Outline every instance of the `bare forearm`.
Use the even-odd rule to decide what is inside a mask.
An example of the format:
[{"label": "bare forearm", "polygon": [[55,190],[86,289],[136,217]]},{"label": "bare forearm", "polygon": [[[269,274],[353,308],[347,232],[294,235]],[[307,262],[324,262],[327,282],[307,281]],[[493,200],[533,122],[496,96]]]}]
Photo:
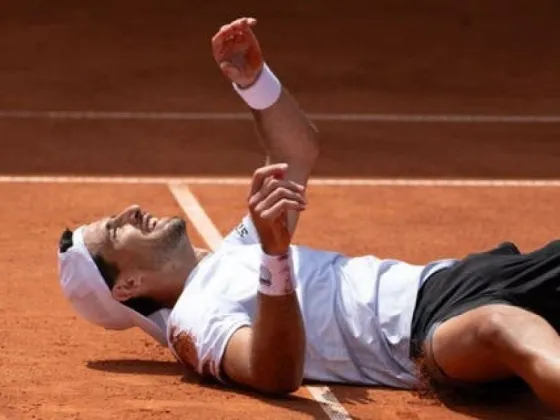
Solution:
[{"label": "bare forearm", "polygon": [[269,163],[288,163],[298,175],[306,181],[319,152],[316,129],[307,118],[295,100],[282,86],[280,82],[264,61],[260,45],[253,31],[257,21],[253,18],[242,18],[222,27],[212,39],[213,56],[221,71],[233,85],[233,87],[253,112],[257,130],[267,151]]},{"label": "bare forearm", "polygon": [[305,350],[305,329],[296,292],[297,287],[290,248],[291,236],[287,226],[287,210],[295,211],[302,206],[304,186],[293,183],[280,183],[279,179],[284,179],[288,168],[286,164],[277,164],[259,168],[254,172],[249,201],[249,210],[260,239],[262,250],[258,289],[256,316],[252,328],[250,359],[251,384],[263,392],[278,394],[285,394],[298,388],[302,381]]},{"label": "bare forearm", "polygon": [[251,357],[251,367],[255,376],[258,380],[261,391],[276,394],[282,394],[292,392],[300,386],[302,380],[305,349],[305,335],[304,326],[296,294],[292,293],[284,296],[269,296],[259,293],[258,298],[258,305],[255,322],[253,326],[253,335]]},{"label": "bare forearm", "polygon": [[319,143],[317,130],[301,109],[296,101],[287,90],[283,89],[278,101],[273,105],[263,110],[253,110],[256,129],[269,157],[272,162],[284,162],[311,170],[319,153]]}]

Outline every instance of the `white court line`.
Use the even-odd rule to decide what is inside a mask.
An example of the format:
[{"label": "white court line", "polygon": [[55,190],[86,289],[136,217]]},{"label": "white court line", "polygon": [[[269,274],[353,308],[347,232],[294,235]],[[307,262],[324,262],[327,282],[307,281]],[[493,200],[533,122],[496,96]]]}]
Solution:
[{"label": "white court line", "polygon": [[177,184],[170,184],[168,186],[175,199],[196,228],[207,245],[213,250],[217,249],[220,245],[223,238],[221,234],[196,198],[192,193],[188,187]]},{"label": "white court line", "polygon": [[[251,113],[229,112],[168,112],[146,111],[109,111],[87,110],[0,110],[0,119],[27,119],[50,120],[134,120],[145,121],[149,120],[190,121],[249,121],[253,119]],[[410,123],[487,123],[510,124],[560,124],[560,115],[549,114],[524,115],[454,114],[416,114],[380,113],[307,113],[309,118],[316,121],[361,122],[387,122]]]},{"label": "white court line", "polygon": [[349,420],[353,418],[350,415],[333,393],[328,386],[306,386],[312,396],[320,405],[327,415],[332,420]]},{"label": "white court line", "polygon": [[[526,187],[530,188],[539,187],[560,187],[560,179],[433,179],[411,178],[314,178],[309,181],[309,185],[318,186],[332,186],[351,187],[368,186],[375,187],[379,186],[398,187],[480,187],[484,188],[495,187],[512,187],[521,188]],[[244,186],[250,184],[250,177],[142,177],[76,176],[38,176],[0,175],[0,183],[32,183],[75,184],[141,184],[164,185],[171,184],[208,185],[237,185]]]},{"label": "white court line", "polygon": [[[191,191],[188,186],[171,183],[168,186],[172,194],[178,203],[197,230],[201,237],[208,245],[213,250],[217,249],[221,243],[223,238],[221,234]],[[325,386],[308,386],[307,388],[312,396],[319,404],[327,415],[330,420],[351,420],[351,417],[329,388]]]}]

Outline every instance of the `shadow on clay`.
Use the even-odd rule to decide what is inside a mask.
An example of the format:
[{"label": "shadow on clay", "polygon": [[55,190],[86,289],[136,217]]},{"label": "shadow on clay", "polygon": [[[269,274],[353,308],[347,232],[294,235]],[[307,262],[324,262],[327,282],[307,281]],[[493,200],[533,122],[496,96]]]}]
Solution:
[{"label": "shadow on clay", "polygon": [[[280,398],[269,398],[248,390],[226,386],[210,379],[204,379],[178,362],[134,359],[89,360],[86,365],[90,369],[114,373],[132,375],[136,374],[174,376],[180,377],[182,383],[200,386],[225,394],[238,395],[256,399],[264,403],[309,415],[313,418],[327,418],[317,403],[311,399],[297,395],[292,395]],[[452,411],[484,420],[520,420],[529,418],[533,420],[554,418],[553,413],[541,404],[526,387],[520,386],[507,392],[489,393],[484,396],[452,393],[443,393],[429,397],[413,398],[408,404],[423,406],[428,405],[436,405],[443,406]],[[368,388],[358,387],[348,387],[337,385],[335,392],[337,399],[345,406],[375,403],[367,393]],[[304,385],[325,385],[306,382]]]},{"label": "shadow on clay", "polygon": [[554,412],[537,399],[528,386],[520,381],[513,381],[508,384],[485,389],[485,392],[451,391],[437,393],[434,397],[438,404],[444,406],[449,410],[483,420],[549,420],[558,418]]},{"label": "shadow on clay", "polygon": [[89,361],[85,364],[88,368],[100,371],[125,374],[148,374],[159,375],[180,376],[184,374],[185,369],[177,362],[162,361],[135,359],[116,359],[114,360],[101,360]]},{"label": "shadow on clay", "polygon": [[[293,394],[281,397],[268,397],[250,390],[244,389],[237,387],[228,387],[218,382],[211,379],[201,379],[195,375],[195,380],[191,379],[187,376],[183,377],[183,382],[192,383],[196,383],[206,388],[213,389],[222,393],[239,395],[255,399],[264,403],[274,406],[308,415],[314,419],[323,419],[327,420],[333,417],[329,417],[317,401],[313,400],[311,396],[307,397]],[[336,393],[337,400],[344,405],[353,404],[365,403],[369,401],[366,393],[367,389],[360,387],[351,387],[352,391],[350,398],[341,397]],[[316,384],[305,382],[302,386],[309,386],[313,385],[322,386],[326,386],[330,384]],[[353,414],[352,420],[367,420]],[[329,397],[325,394],[324,398],[328,401]]]},{"label": "shadow on clay", "polygon": [[[173,376],[181,377],[181,382],[214,390],[223,394],[238,395],[253,398],[267,404],[284,409],[301,413],[316,419],[329,419],[317,403],[310,397],[295,395],[276,398],[266,397],[252,391],[234,387],[226,386],[214,380],[202,378],[194,372],[177,362],[136,359],[110,359],[106,360],[91,360],[86,363],[87,368],[99,371],[129,375],[139,374]],[[344,404],[367,403],[366,388],[352,388],[352,393],[347,394],[350,398],[345,398],[343,393],[339,401]],[[356,420],[362,420],[356,417],[352,418]],[[308,383],[304,385],[312,385]]]}]

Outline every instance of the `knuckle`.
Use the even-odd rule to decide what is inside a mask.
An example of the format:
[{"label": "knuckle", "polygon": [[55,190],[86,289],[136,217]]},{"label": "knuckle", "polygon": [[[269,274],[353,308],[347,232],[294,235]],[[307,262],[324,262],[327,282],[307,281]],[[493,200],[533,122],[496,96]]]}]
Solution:
[{"label": "knuckle", "polygon": [[288,200],[285,205],[286,208],[288,208],[292,209],[297,207],[297,203],[291,200]]},{"label": "knuckle", "polygon": [[299,184],[295,182],[290,182],[288,185],[288,187],[292,190],[296,191],[300,191],[302,188],[303,187]]},{"label": "knuckle", "polygon": [[266,220],[270,218],[272,213],[272,211],[270,210],[264,210],[262,211],[257,213],[259,218]]},{"label": "knuckle", "polygon": [[276,190],[275,188],[275,193],[282,195],[287,194],[290,192],[287,188],[281,186],[277,186]]},{"label": "knuckle", "polygon": [[291,196],[291,192],[289,190],[280,187],[280,188],[275,189],[271,194],[272,198],[279,200],[280,199],[284,199]]},{"label": "knuckle", "polygon": [[270,188],[275,188],[279,185],[279,181],[275,178],[273,177],[269,177],[267,180],[267,186],[272,187]]},{"label": "knuckle", "polygon": [[247,201],[249,208],[254,209],[255,209],[259,202],[259,196],[257,195],[252,195],[248,197]]}]

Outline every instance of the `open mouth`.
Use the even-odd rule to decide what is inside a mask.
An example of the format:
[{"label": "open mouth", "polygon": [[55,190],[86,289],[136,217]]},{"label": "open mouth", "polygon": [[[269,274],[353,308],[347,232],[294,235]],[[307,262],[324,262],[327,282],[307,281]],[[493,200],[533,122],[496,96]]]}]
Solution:
[{"label": "open mouth", "polygon": [[142,231],[146,233],[150,233],[161,230],[165,228],[169,225],[175,220],[180,222],[178,228],[184,230],[185,226],[184,221],[177,217],[173,217],[157,218],[148,213],[142,213],[140,220],[140,227]]},{"label": "open mouth", "polygon": [[140,224],[141,230],[147,233],[151,233],[152,232],[157,228],[160,223],[160,219],[157,218],[148,213],[142,213],[140,219]]}]

